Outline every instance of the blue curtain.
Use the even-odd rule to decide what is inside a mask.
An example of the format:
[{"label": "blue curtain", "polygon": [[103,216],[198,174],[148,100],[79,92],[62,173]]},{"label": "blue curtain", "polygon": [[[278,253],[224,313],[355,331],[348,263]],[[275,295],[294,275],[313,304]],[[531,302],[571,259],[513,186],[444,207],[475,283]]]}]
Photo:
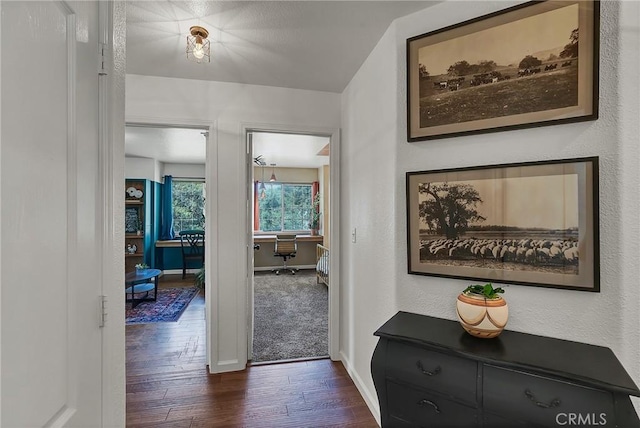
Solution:
[{"label": "blue curtain", "polygon": [[172,176],[166,175],[164,178],[164,184],[162,190],[161,209],[160,240],[169,240],[174,238],[173,220],[172,199]]}]

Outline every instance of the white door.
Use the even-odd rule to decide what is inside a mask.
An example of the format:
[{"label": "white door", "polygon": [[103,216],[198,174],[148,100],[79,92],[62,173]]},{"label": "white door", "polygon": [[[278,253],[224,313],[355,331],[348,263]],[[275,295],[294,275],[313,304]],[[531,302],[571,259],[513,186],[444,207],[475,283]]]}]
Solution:
[{"label": "white door", "polygon": [[6,427],[76,426],[91,427],[102,425],[101,386],[102,363],[98,305],[101,288],[99,216],[98,151],[98,3],[85,1],[67,3],[55,1],[1,1],[1,141],[0,152],[1,230],[1,426]]}]

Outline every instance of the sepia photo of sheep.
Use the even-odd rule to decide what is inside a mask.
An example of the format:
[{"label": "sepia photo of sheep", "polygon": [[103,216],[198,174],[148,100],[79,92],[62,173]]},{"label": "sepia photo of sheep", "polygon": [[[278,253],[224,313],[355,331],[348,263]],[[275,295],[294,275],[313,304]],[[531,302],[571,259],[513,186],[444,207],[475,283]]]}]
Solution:
[{"label": "sepia photo of sheep", "polygon": [[595,287],[597,268],[597,211],[594,207],[597,167],[597,160],[588,157],[588,161],[568,162],[554,161],[492,168],[484,167],[407,174],[409,257],[409,272],[445,276],[510,281],[516,283],[535,283],[539,285],[564,285],[570,287]]},{"label": "sepia photo of sheep", "polygon": [[548,176],[503,178],[470,181],[436,182],[418,183],[418,208],[420,223],[420,262],[459,266],[469,266],[515,270],[553,272],[567,274],[578,274],[579,251],[578,246],[579,233],[578,204],[578,179],[576,174]]},{"label": "sepia photo of sheep", "polygon": [[582,116],[594,113],[597,107],[593,105],[594,92],[592,77],[596,68],[593,56],[594,34],[593,24],[596,18],[585,19],[584,8],[597,8],[589,1],[552,1],[523,8],[480,22],[412,39],[408,42],[409,68],[409,103],[410,139],[425,135],[444,134],[530,123],[540,121]]}]

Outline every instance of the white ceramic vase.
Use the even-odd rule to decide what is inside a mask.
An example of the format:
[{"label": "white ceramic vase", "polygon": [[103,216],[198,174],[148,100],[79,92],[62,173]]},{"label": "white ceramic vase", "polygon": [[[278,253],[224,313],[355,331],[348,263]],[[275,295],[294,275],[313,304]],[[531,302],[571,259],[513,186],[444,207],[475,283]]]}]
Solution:
[{"label": "white ceramic vase", "polygon": [[499,335],[507,324],[508,318],[508,306],[506,301],[500,296],[490,299],[483,296],[470,293],[461,293],[458,297],[456,302],[458,319],[464,329],[471,335],[481,338],[493,338]]}]

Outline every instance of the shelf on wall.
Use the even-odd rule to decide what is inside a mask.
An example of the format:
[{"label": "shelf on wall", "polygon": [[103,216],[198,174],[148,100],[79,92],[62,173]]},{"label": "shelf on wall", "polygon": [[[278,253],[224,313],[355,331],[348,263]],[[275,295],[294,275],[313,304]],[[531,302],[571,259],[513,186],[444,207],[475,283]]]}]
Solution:
[{"label": "shelf on wall", "polygon": [[142,257],[145,255],[141,253],[129,254],[131,253],[125,253],[125,257]]},{"label": "shelf on wall", "polygon": [[125,200],[125,203],[131,205],[143,205],[144,203],[143,201],[139,200]]}]

